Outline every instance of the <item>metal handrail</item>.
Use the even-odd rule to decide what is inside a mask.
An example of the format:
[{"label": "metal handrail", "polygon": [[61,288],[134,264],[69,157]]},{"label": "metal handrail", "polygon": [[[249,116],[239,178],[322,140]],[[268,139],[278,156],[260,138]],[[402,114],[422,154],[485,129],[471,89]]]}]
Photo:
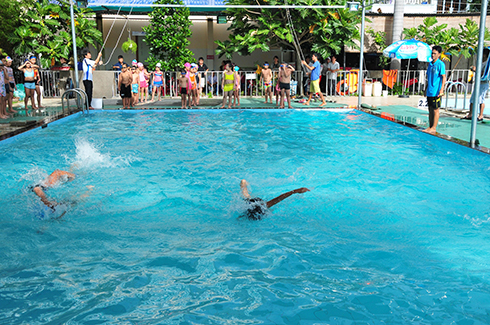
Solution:
[{"label": "metal handrail", "polygon": [[455,100],[454,107],[448,107],[448,100],[449,92],[454,86],[459,87],[457,86],[462,86],[464,90],[464,94],[463,109],[464,111],[466,109],[466,105],[467,89],[465,84],[461,82],[456,82],[450,81],[445,85],[446,101],[445,110],[452,109],[457,109],[458,95],[458,88],[456,88],[455,96]]},{"label": "metal handrail", "polygon": [[[62,102],[62,106],[63,114],[65,114],[65,107],[64,100],[66,97],[68,105],[69,108],[69,100],[67,97],[71,92],[75,93],[81,97],[79,98],[84,98],[84,102],[86,102],[82,106],[82,113],[86,110],[88,114],[89,108],[89,106],[88,97],[86,93],[83,89],[77,88],[73,88],[75,89],[70,89],[65,91],[62,96],[61,100]],[[77,96],[77,104],[80,108],[80,104],[79,100],[80,100]],[[84,106],[85,106],[85,110],[84,107]]]}]

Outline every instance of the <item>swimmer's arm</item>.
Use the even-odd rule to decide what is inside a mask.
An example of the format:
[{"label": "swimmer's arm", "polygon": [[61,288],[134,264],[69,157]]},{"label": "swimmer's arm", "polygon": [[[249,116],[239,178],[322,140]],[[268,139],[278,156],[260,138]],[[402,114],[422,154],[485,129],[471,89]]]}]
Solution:
[{"label": "swimmer's arm", "polygon": [[38,186],[33,189],[34,192],[41,200],[47,207],[52,208],[57,204],[54,202],[49,201],[49,200],[43,190]]},{"label": "swimmer's arm", "polygon": [[311,190],[304,188],[298,188],[300,189],[296,189],[283,194],[267,202],[267,207],[269,208],[280,202],[285,199],[294,194],[300,193],[304,193]]}]

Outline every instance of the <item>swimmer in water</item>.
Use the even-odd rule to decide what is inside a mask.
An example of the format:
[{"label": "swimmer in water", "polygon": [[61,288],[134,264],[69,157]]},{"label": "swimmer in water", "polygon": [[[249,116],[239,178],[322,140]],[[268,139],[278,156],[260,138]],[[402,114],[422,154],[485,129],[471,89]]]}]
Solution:
[{"label": "swimmer in water", "polygon": [[[50,188],[58,184],[67,182],[75,180],[76,175],[73,173],[57,169],[52,173],[43,181],[29,188],[38,196],[46,207],[50,208],[53,212],[56,211],[56,206],[60,205],[62,204],[53,200],[49,200],[45,192]],[[83,198],[88,196],[88,192],[80,197]],[[92,190],[93,186],[87,186],[88,190]],[[66,212],[65,211],[58,219],[62,217]]]},{"label": "swimmer in water", "polygon": [[299,188],[285,193],[271,200],[266,202],[260,198],[256,197],[252,198],[248,191],[248,182],[243,179],[240,184],[241,192],[244,199],[248,204],[247,211],[241,216],[238,218],[246,217],[250,220],[260,220],[267,211],[270,208],[285,199],[294,194],[303,193],[310,191],[308,188]]}]

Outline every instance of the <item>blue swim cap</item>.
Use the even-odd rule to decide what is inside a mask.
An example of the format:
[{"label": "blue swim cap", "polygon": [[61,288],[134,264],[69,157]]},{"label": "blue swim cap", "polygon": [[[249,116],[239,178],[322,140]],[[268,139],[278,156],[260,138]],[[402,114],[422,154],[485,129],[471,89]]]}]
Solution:
[{"label": "blue swim cap", "polygon": [[239,71],[239,67],[237,66],[235,66],[234,69],[235,71]]}]

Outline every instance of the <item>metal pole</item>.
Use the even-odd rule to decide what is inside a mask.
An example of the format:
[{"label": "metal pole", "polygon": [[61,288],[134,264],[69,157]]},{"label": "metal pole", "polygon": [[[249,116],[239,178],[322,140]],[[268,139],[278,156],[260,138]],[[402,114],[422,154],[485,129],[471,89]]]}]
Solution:
[{"label": "metal pole", "polygon": [[73,52],[74,67],[75,73],[75,83],[74,88],[78,88],[79,86],[78,66],[76,40],[75,26],[74,15],[73,0],[70,0],[70,8],[71,24],[72,32]]},{"label": "metal pole", "polygon": [[361,30],[360,51],[360,64],[358,82],[358,108],[361,108],[362,99],[362,95],[363,73],[363,54],[364,44],[365,22],[365,0],[363,0],[362,3],[362,15]]},{"label": "metal pole", "polygon": [[485,26],[487,11],[488,4],[488,0],[482,0],[482,3],[480,19],[480,25],[478,47],[477,52],[475,77],[474,92],[475,98],[473,106],[472,114],[472,118],[470,139],[470,143],[471,149],[475,147],[476,130],[477,122],[477,118],[480,107],[479,103],[480,89],[481,79],[483,50],[484,44]]}]

